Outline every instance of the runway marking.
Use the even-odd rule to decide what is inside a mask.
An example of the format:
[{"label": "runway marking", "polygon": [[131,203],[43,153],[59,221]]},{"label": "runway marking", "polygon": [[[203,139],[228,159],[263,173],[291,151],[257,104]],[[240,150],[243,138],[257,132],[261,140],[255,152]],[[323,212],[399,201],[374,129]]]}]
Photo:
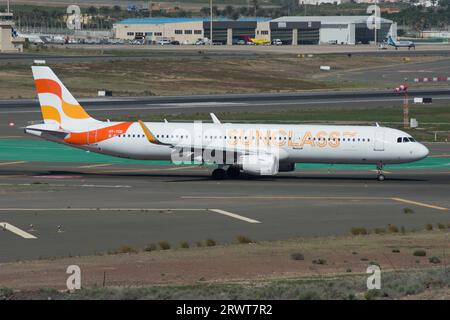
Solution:
[{"label": "runway marking", "polygon": [[124,173],[149,172],[169,171],[172,171],[186,169],[198,168],[199,166],[200,165],[196,165],[194,166],[180,166],[168,168],[159,168],[139,169],[128,169],[130,170],[125,169],[113,170],[99,171],[98,173],[108,174],[109,173]]},{"label": "runway marking", "polygon": [[193,165],[195,166],[180,166],[169,168],[164,169],[162,170],[168,171],[172,171],[186,169],[190,169],[200,167],[197,165]]},{"label": "runway marking", "polygon": [[205,199],[212,200],[229,199],[239,200],[237,199],[245,200],[251,199],[264,200],[389,200],[406,203],[438,210],[446,211],[450,210],[448,208],[442,207],[421,202],[414,201],[401,198],[391,197],[360,197],[338,196],[183,196],[180,198],[187,199]]},{"label": "runway marking", "polygon": [[[385,170],[383,170],[383,173],[387,173],[388,174],[392,173],[392,172]],[[379,172],[376,170],[369,170],[373,172]]]},{"label": "runway marking", "polygon": [[[221,106],[247,106],[248,104],[249,103],[233,102],[215,102],[211,101],[213,102],[199,102],[179,103],[163,103],[158,105],[164,106],[175,107],[179,108],[180,107],[200,107]],[[151,104],[146,104],[149,105],[153,105]]]},{"label": "runway marking", "polygon": [[392,200],[400,202],[405,203],[411,204],[424,207],[430,208],[438,210],[446,211],[450,210],[447,208],[438,206],[425,203],[421,202],[414,201],[401,198],[391,198]]},{"label": "runway marking", "polygon": [[327,200],[385,200],[390,198],[382,197],[358,197],[336,196],[183,196],[180,198],[187,199],[256,199],[261,200],[259,199],[272,200],[290,200],[288,199],[297,200],[319,200],[323,199]]},{"label": "runway marking", "polygon": [[1,229],[9,231],[23,238],[28,239],[37,239],[37,237],[22,230],[6,222],[0,222],[0,227]]},{"label": "runway marking", "polygon": [[250,223],[261,223],[260,221],[252,219],[236,214],[224,210],[218,209],[208,209],[208,211],[216,212],[217,213],[230,217],[244,221]]},{"label": "runway marking", "polygon": [[[52,211],[50,212],[59,211],[118,211],[129,211],[138,212],[153,211],[164,212],[179,211],[198,212],[200,211],[213,212],[250,223],[261,223],[260,221],[256,220],[240,215],[223,210],[219,209],[199,208],[0,208],[0,211],[8,211],[39,212]],[[16,228],[15,230],[21,230]]]},{"label": "runway marking", "polygon": [[106,163],[102,164],[98,164],[90,165],[79,166],[78,168],[93,168],[102,167],[111,166],[114,164],[110,163]]},{"label": "runway marking", "polygon": [[23,138],[23,136],[0,136],[0,139],[10,139]]},{"label": "runway marking", "polygon": [[19,164],[26,163],[26,161],[15,161],[13,162],[4,162],[0,163],[0,166],[4,166],[8,165]]}]

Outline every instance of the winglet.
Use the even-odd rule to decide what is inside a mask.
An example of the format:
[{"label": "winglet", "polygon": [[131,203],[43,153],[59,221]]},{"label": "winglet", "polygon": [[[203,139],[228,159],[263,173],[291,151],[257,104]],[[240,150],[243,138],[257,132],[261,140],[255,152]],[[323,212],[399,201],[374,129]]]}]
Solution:
[{"label": "winglet", "polygon": [[160,145],[170,145],[172,144],[163,143],[157,139],[147,127],[141,120],[138,120],[138,122],[143,130],[146,137],[150,143]]},{"label": "winglet", "polygon": [[220,120],[218,119],[214,113],[210,113],[210,115],[212,119],[213,123],[217,124],[221,124]]}]

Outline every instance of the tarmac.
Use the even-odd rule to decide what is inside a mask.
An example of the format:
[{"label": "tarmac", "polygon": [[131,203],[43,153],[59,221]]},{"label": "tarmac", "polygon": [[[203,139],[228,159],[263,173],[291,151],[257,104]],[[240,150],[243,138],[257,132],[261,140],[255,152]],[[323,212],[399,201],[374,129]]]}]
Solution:
[{"label": "tarmac", "polygon": [[49,143],[23,139],[0,141],[0,262],[79,255],[103,254],[127,246],[138,248],[161,241],[166,241],[177,247],[180,241],[187,241],[193,245],[208,238],[222,244],[232,243],[239,234],[257,240],[276,240],[296,237],[349,234],[352,227],[385,228],[390,224],[407,230],[424,228],[425,224],[450,223],[450,145],[445,143],[428,145],[432,156],[418,163],[386,168],[387,181],[376,181],[374,168],[354,166],[306,165],[299,164],[295,172],[283,173],[275,177],[241,177],[235,180],[214,181],[210,177],[211,167],[190,165],[176,166],[163,162],[118,161],[106,156],[89,154],[82,151]]}]

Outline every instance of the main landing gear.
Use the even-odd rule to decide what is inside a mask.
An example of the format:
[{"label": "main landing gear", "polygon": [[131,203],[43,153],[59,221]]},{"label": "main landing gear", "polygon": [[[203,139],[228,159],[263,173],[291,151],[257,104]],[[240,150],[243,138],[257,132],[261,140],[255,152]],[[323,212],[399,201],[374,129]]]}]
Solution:
[{"label": "main landing gear", "polygon": [[232,178],[237,178],[240,174],[240,170],[238,166],[230,166],[226,169],[226,171],[224,167],[220,167],[214,170],[213,171],[211,177],[216,180],[221,180],[227,178],[225,177]]},{"label": "main landing gear", "polygon": [[382,170],[383,168],[383,167],[382,163],[381,163],[377,165],[377,180],[380,181],[384,181],[385,179],[385,177]]}]

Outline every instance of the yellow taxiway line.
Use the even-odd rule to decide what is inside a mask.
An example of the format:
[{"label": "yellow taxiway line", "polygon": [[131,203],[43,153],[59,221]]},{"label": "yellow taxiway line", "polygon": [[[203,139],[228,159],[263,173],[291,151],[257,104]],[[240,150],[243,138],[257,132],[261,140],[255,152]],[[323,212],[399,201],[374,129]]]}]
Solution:
[{"label": "yellow taxiway line", "polygon": [[8,165],[19,164],[26,163],[26,161],[16,161],[12,162],[0,162],[0,166],[4,166]]},{"label": "yellow taxiway line", "polygon": [[86,165],[78,167],[79,168],[92,168],[103,167],[110,166],[114,165],[110,163],[105,163],[103,164],[98,164],[90,165]]}]

